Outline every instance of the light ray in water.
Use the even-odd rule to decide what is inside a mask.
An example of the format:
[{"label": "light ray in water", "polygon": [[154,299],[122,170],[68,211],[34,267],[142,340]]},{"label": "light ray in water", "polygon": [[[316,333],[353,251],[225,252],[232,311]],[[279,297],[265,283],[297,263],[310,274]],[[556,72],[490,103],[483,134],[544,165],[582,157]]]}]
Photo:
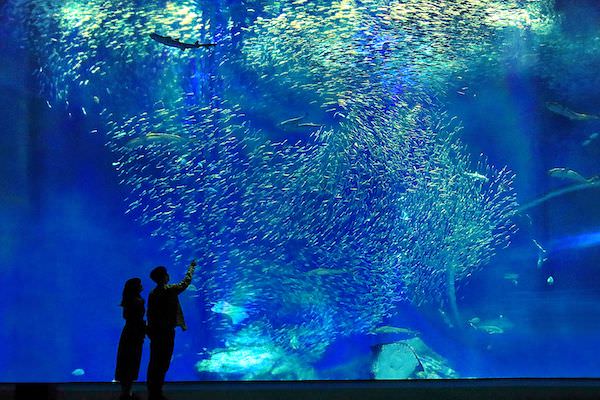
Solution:
[{"label": "light ray in water", "polygon": [[520,213],[537,206],[553,198],[572,192],[587,189],[600,188],[600,180],[596,180],[585,183],[577,184],[565,187],[551,192],[539,198],[528,203],[524,204],[516,209],[515,212]]},{"label": "light ray in water", "polygon": [[598,231],[584,233],[559,239],[554,241],[550,245],[550,250],[555,251],[580,249],[592,247],[600,245],[600,230]]}]

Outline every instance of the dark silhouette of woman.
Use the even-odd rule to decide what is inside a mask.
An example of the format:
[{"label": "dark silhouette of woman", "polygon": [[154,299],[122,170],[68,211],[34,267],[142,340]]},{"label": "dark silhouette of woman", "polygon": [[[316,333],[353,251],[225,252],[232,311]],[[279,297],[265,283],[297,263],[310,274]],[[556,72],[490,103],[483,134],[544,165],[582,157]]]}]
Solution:
[{"label": "dark silhouette of woman", "polygon": [[138,377],[142,353],[142,349],[145,336],[146,326],[144,319],[145,309],[144,299],[140,296],[143,289],[140,278],[132,278],[126,282],[123,290],[122,299],[120,306],[123,307],[123,317],[126,322],[121,334],[118,349],[115,376],[115,380],[121,383],[121,393],[120,400],[131,399],[136,399],[132,392],[132,387],[133,383]]}]

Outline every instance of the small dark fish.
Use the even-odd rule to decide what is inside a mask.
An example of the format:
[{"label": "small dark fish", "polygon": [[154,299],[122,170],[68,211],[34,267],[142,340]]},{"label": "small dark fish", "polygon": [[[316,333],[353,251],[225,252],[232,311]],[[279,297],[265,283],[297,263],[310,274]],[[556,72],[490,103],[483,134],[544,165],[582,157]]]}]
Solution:
[{"label": "small dark fish", "polygon": [[197,41],[194,43],[188,43],[182,42],[178,39],[174,39],[170,37],[166,36],[162,36],[155,33],[150,33],[150,38],[158,42],[167,46],[179,48],[182,51],[189,49],[204,47],[211,47],[217,45],[214,43],[200,43]]}]

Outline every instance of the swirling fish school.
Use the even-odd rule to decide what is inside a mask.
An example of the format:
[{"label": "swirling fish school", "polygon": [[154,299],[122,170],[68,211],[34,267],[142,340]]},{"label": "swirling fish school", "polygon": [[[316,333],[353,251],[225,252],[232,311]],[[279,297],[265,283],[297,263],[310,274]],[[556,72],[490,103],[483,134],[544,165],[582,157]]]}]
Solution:
[{"label": "swirling fish school", "polygon": [[[531,32],[549,23],[543,12],[545,1],[470,1],[294,1],[265,5],[258,15],[239,17],[225,7],[210,18],[200,2],[185,0],[160,5],[112,0],[93,0],[86,2],[21,1],[11,9],[33,27],[26,33],[43,67],[37,72],[50,102],[80,98],[89,116],[105,128],[107,145],[113,153],[121,182],[128,190],[128,212],[149,228],[176,260],[189,253],[203,254],[203,294],[212,308],[211,322],[225,329],[257,329],[281,351],[315,360],[337,336],[374,332],[400,299],[421,303],[455,304],[455,285],[489,262],[497,248],[507,245],[514,230],[510,221],[516,205],[512,173],[506,168],[494,168],[482,156],[473,168],[467,148],[458,140],[459,126],[436,102],[436,95],[446,92],[449,77],[479,61],[481,53],[490,59],[501,58],[492,41],[507,26]],[[175,51],[165,48],[166,41],[131,40],[161,31],[181,39],[176,46],[191,45],[199,31],[220,44],[210,52]],[[289,98],[299,98],[322,114],[306,120],[290,104]],[[303,128],[299,141],[276,140],[291,126]],[[295,116],[281,121],[262,121],[271,115]]]}]

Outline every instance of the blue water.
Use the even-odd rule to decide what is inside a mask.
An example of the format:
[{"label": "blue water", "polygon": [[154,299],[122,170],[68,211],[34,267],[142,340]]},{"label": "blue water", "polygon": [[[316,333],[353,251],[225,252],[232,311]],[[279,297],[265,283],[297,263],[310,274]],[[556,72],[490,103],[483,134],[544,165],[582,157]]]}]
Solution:
[{"label": "blue water", "polygon": [[[0,381],[112,381],[122,323],[119,305],[123,282],[134,276],[142,277],[145,298],[153,286],[148,274],[155,265],[166,265],[173,280],[182,278],[189,259],[200,260],[193,287],[180,296],[189,331],[178,333],[168,380],[283,379],[375,379],[375,364],[384,346],[417,338],[425,347],[414,347],[426,371],[393,378],[597,377],[600,322],[599,180],[600,170],[600,84],[594,71],[600,58],[600,30],[595,22],[600,9],[593,1],[485,2],[463,15],[464,25],[444,24],[439,9],[425,1],[403,2],[424,12],[423,23],[402,17],[394,2],[303,3],[254,1],[124,3],[119,1],[53,2],[9,0],[0,13],[0,152],[0,270],[3,289],[0,302]],[[216,48],[179,51],[151,41],[147,35],[155,29],[188,42],[217,42]],[[467,270],[455,276],[457,315],[453,315],[446,270],[457,261]],[[222,300],[243,309],[249,316],[237,324],[227,315],[210,309]],[[481,153],[497,171],[505,166],[516,175],[512,184],[475,165]],[[445,242],[470,223],[482,229],[473,243],[465,233],[459,241]],[[518,203],[491,214],[480,211],[514,194]],[[585,181],[584,187],[527,207],[552,192]],[[483,201],[472,193],[486,194],[498,178],[500,197]],[[551,175],[552,168],[567,168],[582,179]],[[489,257],[477,246],[498,234]],[[375,6],[384,7],[401,22],[388,23]],[[149,348],[146,341],[139,380],[144,380]],[[470,207],[482,212],[453,224]],[[450,140],[446,137],[457,123],[462,126]],[[437,181],[435,167],[449,174]],[[548,103],[559,103],[563,111],[552,110]],[[519,231],[506,231],[505,219]],[[490,224],[476,224],[491,215]]]}]

